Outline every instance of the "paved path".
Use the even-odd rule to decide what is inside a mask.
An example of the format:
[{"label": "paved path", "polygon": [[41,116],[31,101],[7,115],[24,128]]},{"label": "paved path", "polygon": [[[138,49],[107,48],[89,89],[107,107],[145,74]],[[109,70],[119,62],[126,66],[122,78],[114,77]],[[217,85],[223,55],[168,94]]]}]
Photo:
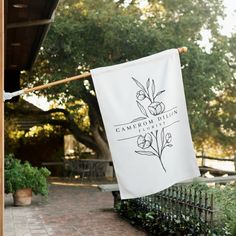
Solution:
[{"label": "paved path", "polygon": [[56,185],[51,185],[48,199],[45,199],[39,196],[34,196],[32,205],[27,207],[12,207],[12,199],[10,195],[5,195],[5,232],[4,236],[44,236],[48,235],[59,236],[142,236],[146,235],[145,233],[136,229],[127,222],[120,218],[113,210],[113,198],[111,193],[105,193],[99,192],[96,188],[76,186]]}]

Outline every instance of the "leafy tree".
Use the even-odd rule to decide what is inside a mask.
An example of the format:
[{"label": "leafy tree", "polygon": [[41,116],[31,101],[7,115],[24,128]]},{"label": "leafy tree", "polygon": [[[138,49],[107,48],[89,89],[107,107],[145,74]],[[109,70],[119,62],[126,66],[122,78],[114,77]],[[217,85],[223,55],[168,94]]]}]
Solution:
[{"label": "leafy tree", "polygon": [[[183,45],[189,47],[189,52],[181,58],[188,109],[193,137],[197,148],[209,137],[213,137],[216,142],[222,142],[228,145],[235,145],[234,125],[232,108],[235,103],[235,80],[234,76],[235,70],[235,40],[220,35],[219,30],[218,18],[223,16],[222,0],[195,0],[191,1],[179,0],[174,1],[170,0],[149,0],[147,6],[139,8],[139,1],[131,1],[128,5],[127,1],[97,0],[63,0],[60,4],[56,13],[55,21],[50,30],[31,77],[24,81],[29,84],[34,85],[46,83],[82,73],[93,68],[115,64],[153,54],[166,49],[178,47]],[[58,108],[47,111],[46,122],[64,126],[73,133],[76,139],[96,151],[98,155],[104,158],[110,158],[108,145],[91,79],[87,79],[66,84],[37,92],[38,94],[45,95],[50,100],[55,100],[59,103],[64,105],[64,108]],[[212,33],[211,42],[213,46],[209,52],[199,46],[202,28],[208,30]]]}]

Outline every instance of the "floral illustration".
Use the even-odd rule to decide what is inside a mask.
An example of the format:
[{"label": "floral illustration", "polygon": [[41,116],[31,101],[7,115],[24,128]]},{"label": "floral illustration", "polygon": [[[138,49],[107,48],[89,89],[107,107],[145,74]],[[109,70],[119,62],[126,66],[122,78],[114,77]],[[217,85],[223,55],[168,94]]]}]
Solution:
[{"label": "floral illustration", "polygon": [[[141,112],[145,117],[149,117],[148,115],[148,111],[151,115],[156,116],[164,112],[165,110],[165,106],[163,102],[157,101],[157,97],[164,92],[166,91],[164,90],[162,90],[157,92],[154,80],[150,80],[150,78],[147,80],[146,85],[147,86],[143,86],[139,81],[132,77],[132,78],[136,84],[140,89],[136,94],[136,101],[137,105]],[[149,104],[145,110],[145,107],[140,103],[145,100],[149,100]]]},{"label": "floral illustration", "polygon": [[163,164],[162,159],[162,155],[164,150],[168,147],[172,147],[174,145],[170,143],[172,142],[172,136],[170,132],[165,133],[165,128],[162,128],[160,136],[160,138],[158,138],[158,130],[157,130],[154,132],[147,133],[143,136],[144,135],[139,135],[137,139],[137,146],[142,150],[135,151],[137,154],[149,156],[155,156],[159,158],[161,164],[164,171],[166,172],[166,170]]},{"label": "floral illustration", "polygon": [[152,136],[148,133],[144,136],[140,135],[137,140],[138,147],[140,147],[142,149],[146,149],[151,146],[152,142]]}]

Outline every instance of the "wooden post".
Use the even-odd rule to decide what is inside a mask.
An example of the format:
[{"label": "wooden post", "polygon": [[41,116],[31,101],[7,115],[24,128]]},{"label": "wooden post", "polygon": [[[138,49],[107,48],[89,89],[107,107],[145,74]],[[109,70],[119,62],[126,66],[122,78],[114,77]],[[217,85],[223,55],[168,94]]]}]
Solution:
[{"label": "wooden post", "polygon": [[236,172],[236,153],[235,151],[234,158],[234,166]]},{"label": "wooden post", "polygon": [[4,235],[4,105],[3,101],[4,81],[4,0],[1,0],[0,9],[0,107],[0,157],[0,235]]},{"label": "wooden post", "polygon": [[202,161],[201,166],[205,166],[205,155],[203,147],[202,150],[202,154],[201,152],[202,157]]}]

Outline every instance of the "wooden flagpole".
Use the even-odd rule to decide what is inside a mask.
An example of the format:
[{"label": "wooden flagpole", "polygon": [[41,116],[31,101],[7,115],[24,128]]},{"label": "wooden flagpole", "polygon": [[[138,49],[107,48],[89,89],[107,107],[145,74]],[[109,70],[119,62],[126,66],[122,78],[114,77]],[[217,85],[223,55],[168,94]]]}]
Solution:
[{"label": "wooden flagpole", "polygon": [[51,87],[56,85],[65,83],[75,80],[83,79],[91,76],[92,75],[88,72],[84,73],[83,74],[71,77],[56,81],[46,84],[30,88],[28,88],[24,89],[24,93],[28,93],[34,91],[43,89]]},{"label": "wooden flagpole", "polygon": [[[80,75],[67,78],[53,82],[46,84],[30,88],[23,89],[23,91],[25,94],[33,91],[45,89],[56,85],[66,83],[71,81],[83,79],[91,76],[91,74],[92,73],[86,72]],[[185,53],[186,53],[188,49],[186,48],[188,47],[181,47],[176,50],[178,50],[180,54]]]}]

